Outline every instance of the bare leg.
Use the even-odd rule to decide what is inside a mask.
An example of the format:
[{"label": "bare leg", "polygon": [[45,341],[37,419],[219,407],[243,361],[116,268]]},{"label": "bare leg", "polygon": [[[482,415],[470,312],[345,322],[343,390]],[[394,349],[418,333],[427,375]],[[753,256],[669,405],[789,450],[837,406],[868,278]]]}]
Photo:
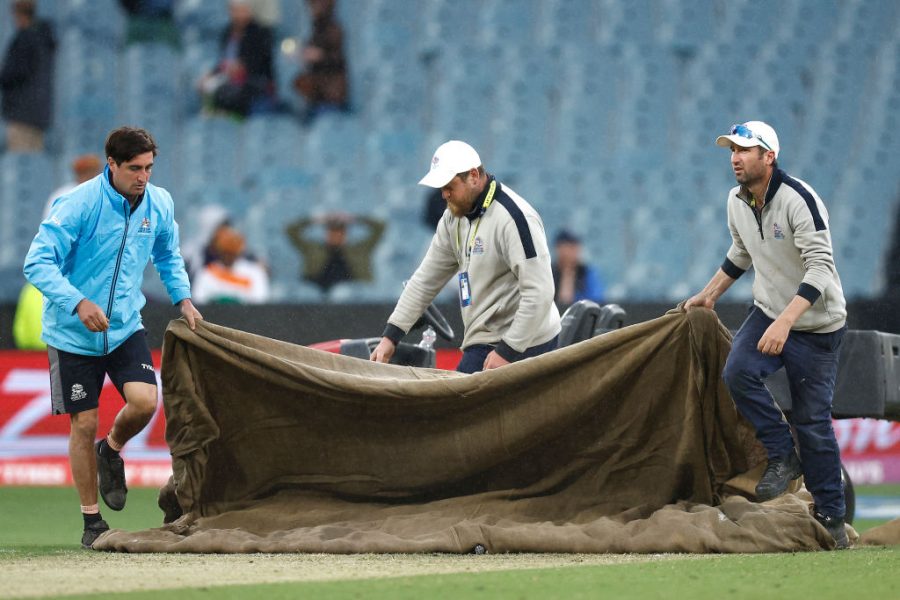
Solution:
[{"label": "bare leg", "polygon": [[123,446],[149,423],[157,407],[157,386],[141,382],[127,382],[123,387],[126,403],[115,418],[114,424],[110,432],[110,436],[116,444]]},{"label": "bare leg", "polygon": [[94,451],[94,442],[96,437],[98,424],[98,412],[96,408],[87,411],[71,414],[70,419],[69,453],[72,476],[81,501],[81,505],[86,506],[94,505],[98,503],[97,470],[96,457]]}]

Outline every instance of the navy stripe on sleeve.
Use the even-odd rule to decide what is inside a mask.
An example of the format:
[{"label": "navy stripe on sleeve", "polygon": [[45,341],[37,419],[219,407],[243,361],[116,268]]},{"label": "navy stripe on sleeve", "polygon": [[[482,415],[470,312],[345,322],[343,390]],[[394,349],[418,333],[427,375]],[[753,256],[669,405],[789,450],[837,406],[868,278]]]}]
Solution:
[{"label": "navy stripe on sleeve", "polygon": [[503,340],[496,345],[495,350],[500,357],[509,362],[513,362],[518,361],[522,354],[509,347]]},{"label": "navy stripe on sleeve", "polygon": [[721,266],[722,271],[727,275],[733,279],[737,279],[741,277],[746,271],[736,266],[730,259],[726,258]]},{"label": "navy stripe on sleeve", "polygon": [[819,211],[815,199],[809,191],[798,181],[786,175],[783,182],[801,195],[811,213],[816,231],[821,231],[827,229]]},{"label": "navy stripe on sleeve", "polygon": [[797,295],[802,297],[810,302],[810,304],[814,304],[821,297],[821,292],[813,286],[809,284],[805,283],[801,283],[797,292]]},{"label": "navy stripe on sleeve", "polygon": [[395,345],[399,343],[401,339],[405,336],[406,332],[396,326],[392,324],[388,323],[383,333],[383,337],[386,337],[392,341]]},{"label": "navy stripe on sleeve", "polygon": [[529,226],[526,218],[524,214],[515,202],[506,194],[499,192],[495,200],[505,208],[513,219],[516,225],[520,239],[522,243],[526,259],[528,259],[536,257],[536,251]]}]

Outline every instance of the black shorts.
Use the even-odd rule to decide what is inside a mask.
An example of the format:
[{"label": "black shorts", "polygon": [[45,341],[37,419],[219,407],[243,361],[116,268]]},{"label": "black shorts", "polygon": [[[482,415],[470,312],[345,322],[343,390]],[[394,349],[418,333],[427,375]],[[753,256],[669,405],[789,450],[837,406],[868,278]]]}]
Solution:
[{"label": "black shorts", "polygon": [[108,375],[124,399],[123,387],[126,382],[141,382],[156,385],[157,381],[150,350],[146,338],[146,331],[142,329],[133,334],[110,354],[101,356],[88,356],[75,354],[48,347],[50,371],[52,414],[76,413],[97,408],[105,376]]}]

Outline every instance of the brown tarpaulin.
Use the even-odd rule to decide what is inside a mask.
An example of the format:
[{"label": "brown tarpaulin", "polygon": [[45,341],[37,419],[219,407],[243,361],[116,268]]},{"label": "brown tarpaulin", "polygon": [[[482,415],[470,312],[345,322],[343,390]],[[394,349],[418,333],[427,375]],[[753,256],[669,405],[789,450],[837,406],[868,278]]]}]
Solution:
[{"label": "brown tarpaulin", "polygon": [[162,528],[134,533],[114,530],[99,538],[94,549],[136,552],[469,552],[479,543],[491,552],[756,552],[811,550],[832,546],[830,535],[810,517],[805,495],[790,495],[760,506],[734,492],[753,488],[753,477],[735,478],[765,458],[748,425],[738,416],[720,376],[731,338],[711,311],[695,310],[671,314],[497,370],[473,375],[379,364],[306,348],[203,322],[193,333],[183,321],[173,321],[166,332],[163,355],[163,393],[175,482],[184,516]]}]

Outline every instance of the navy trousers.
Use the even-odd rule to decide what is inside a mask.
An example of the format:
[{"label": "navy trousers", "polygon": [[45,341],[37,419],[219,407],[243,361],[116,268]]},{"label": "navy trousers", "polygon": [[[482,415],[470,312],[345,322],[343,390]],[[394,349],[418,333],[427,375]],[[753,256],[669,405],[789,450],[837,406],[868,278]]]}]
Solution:
[{"label": "navy trousers", "polygon": [[[840,346],[847,327],[831,333],[821,334],[791,331],[780,356],[765,355],[757,349],[758,341],[773,321],[755,306],[736,335],[723,372],[723,378],[739,411],[755,427],[757,437],[767,450],[770,459],[787,456],[795,447],[791,427],[795,433],[806,486],[812,495],[818,510],[828,516],[843,518],[846,513],[839,450],[832,425],[831,410]],[[767,377],[784,366],[789,381],[792,403],[790,423],[785,420],[764,382]]]},{"label": "navy trousers", "polygon": [[[488,354],[494,349],[494,345],[482,344],[475,344],[464,349],[462,357],[457,367],[456,371],[470,374],[482,371],[484,362]],[[533,357],[548,352],[557,348],[558,342],[558,336],[554,336],[549,342],[528,348],[518,360]]]}]

